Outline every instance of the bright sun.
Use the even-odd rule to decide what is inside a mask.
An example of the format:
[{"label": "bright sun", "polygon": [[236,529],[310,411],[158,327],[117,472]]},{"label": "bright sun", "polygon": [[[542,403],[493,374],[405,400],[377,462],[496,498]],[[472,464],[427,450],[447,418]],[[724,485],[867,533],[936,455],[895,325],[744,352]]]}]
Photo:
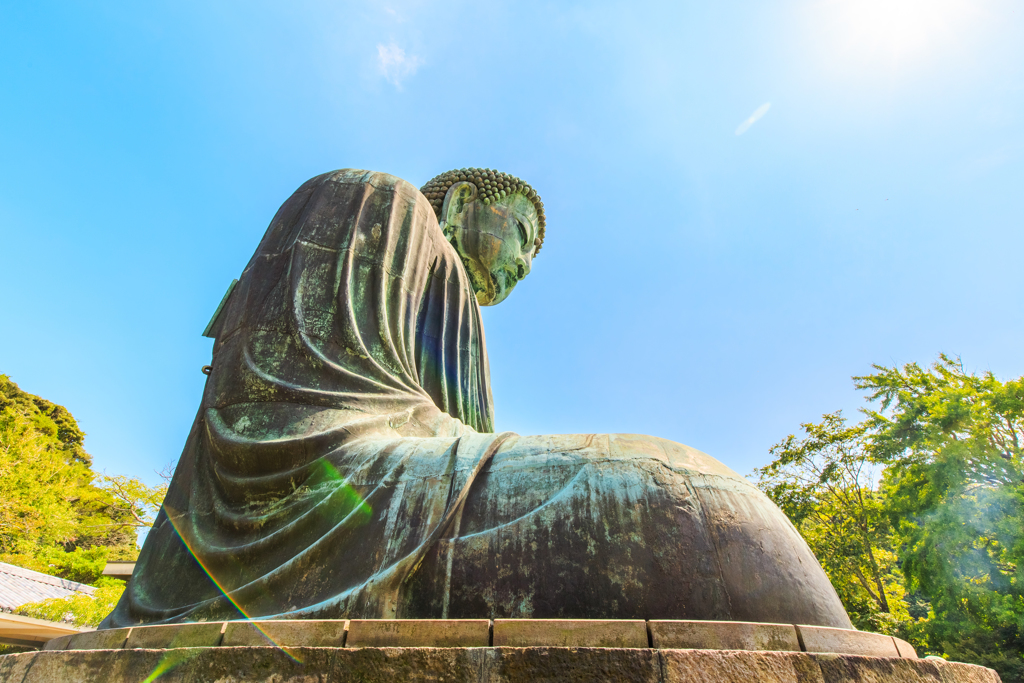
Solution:
[{"label": "bright sun", "polygon": [[847,68],[873,67],[896,70],[914,65],[954,42],[976,12],[976,5],[968,0],[827,0],[814,6],[815,27],[827,50],[844,62]]}]

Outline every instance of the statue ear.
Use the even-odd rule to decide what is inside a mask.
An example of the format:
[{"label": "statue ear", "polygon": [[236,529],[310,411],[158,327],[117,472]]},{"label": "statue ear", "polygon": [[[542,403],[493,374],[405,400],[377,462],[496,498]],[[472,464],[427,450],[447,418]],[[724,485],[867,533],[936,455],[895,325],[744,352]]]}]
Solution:
[{"label": "statue ear", "polygon": [[450,228],[462,224],[462,215],[464,207],[475,199],[477,195],[477,188],[472,182],[460,181],[452,185],[447,192],[443,202],[441,213],[441,227],[447,236]]}]

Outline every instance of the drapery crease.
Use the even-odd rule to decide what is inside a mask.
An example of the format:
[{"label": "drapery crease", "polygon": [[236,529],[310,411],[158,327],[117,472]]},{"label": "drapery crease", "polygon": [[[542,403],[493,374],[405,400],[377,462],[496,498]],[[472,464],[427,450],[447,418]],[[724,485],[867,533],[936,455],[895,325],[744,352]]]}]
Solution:
[{"label": "drapery crease", "polygon": [[387,174],[343,169],[306,182],[279,210],[215,324],[214,367],[164,505],[142,551],[135,577],[105,627],[144,622],[273,616],[305,613],[385,616],[398,610],[396,589],[464,499],[450,495],[467,484],[503,439],[495,439],[486,353],[478,305],[458,256],[442,235],[431,207],[414,186]]},{"label": "drapery crease", "polygon": [[[210,376],[162,509],[144,544],[135,572],[118,605],[100,627],[245,618],[495,618],[700,619],[776,622],[851,628],[850,619],[810,549],[784,514],[751,484],[703,452],[664,439],[630,434],[495,435],[481,314],[459,256],[448,244],[425,197],[408,183],[387,174],[345,169],[311,179],[282,205],[208,333],[216,337]],[[606,372],[622,372],[611,356]]]}]

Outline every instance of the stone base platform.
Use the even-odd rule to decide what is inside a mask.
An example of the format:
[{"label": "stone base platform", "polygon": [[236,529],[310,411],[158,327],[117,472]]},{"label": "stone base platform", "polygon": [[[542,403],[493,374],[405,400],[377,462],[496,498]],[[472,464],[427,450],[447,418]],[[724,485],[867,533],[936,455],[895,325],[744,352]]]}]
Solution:
[{"label": "stone base platform", "polygon": [[538,681],[565,681],[745,683],[768,681],[775,683],[1000,683],[992,669],[934,659],[919,659],[910,644],[889,636],[852,630],[801,625],[742,622],[643,620],[455,619],[451,620],[274,620],[212,622],[143,626],[80,633],[50,640],[42,651],[0,657],[0,683],[66,683],[239,682],[292,683],[432,681],[450,683],[524,683]]},{"label": "stone base platform", "polygon": [[999,676],[988,668],[939,660],[793,652],[679,649],[554,647],[378,648],[222,646],[168,649],[51,650],[0,657],[0,681],[12,683],[209,683],[329,683],[395,683],[406,681],[457,683],[530,683],[550,681],[598,681],[640,683],[752,683],[759,680],[780,683],[999,683]]},{"label": "stone base platform", "polygon": [[164,649],[250,646],[359,648],[374,647],[474,648],[479,647],[571,647],[738,650],[850,654],[877,657],[918,658],[911,644],[891,636],[854,630],[802,625],[728,621],[667,620],[484,619],[341,619],[337,620],[249,620],[152,625],[102,630],[56,638],[47,642],[43,650]]}]

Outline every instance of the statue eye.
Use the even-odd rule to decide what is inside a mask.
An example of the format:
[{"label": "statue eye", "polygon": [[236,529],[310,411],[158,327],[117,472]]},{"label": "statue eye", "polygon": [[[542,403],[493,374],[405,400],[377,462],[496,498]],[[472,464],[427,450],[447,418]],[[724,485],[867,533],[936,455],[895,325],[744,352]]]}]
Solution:
[{"label": "statue eye", "polygon": [[520,240],[522,249],[526,252],[529,242],[529,232],[527,227],[522,221],[518,219],[514,219],[520,234]]}]

